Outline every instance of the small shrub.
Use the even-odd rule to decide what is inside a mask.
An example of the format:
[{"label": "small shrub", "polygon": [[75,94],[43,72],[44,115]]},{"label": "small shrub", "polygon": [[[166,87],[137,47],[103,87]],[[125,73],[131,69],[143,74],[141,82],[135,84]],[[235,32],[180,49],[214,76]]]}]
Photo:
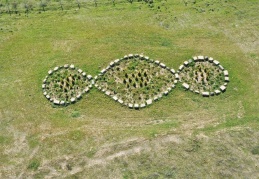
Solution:
[{"label": "small shrub", "polygon": [[251,152],[253,155],[259,155],[259,145],[255,147],[254,147]]},{"label": "small shrub", "polygon": [[40,162],[37,160],[35,159],[31,161],[27,168],[27,169],[36,170],[37,170],[40,165]]},{"label": "small shrub", "polygon": [[76,118],[81,116],[79,115],[81,115],[79,111],[73,111],[71,115],[71,117]]}]

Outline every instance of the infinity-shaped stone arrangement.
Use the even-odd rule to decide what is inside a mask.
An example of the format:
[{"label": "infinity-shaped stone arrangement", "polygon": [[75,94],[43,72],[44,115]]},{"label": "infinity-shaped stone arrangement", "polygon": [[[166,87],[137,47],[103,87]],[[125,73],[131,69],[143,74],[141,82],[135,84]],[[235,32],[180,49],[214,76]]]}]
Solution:
[{"label": "infinity-shaped stone arrangement", "polygon": [[178,71],[171,69],[164,64],[157,60],[153,60],[146,56],[135,54],[130,54],[113,61],[96,76],[94,78],[90,75],[77,68],[73,65],[68,65],[60,66],[48,71],[48,74],[43,81],[42,87],[44,96],[51,102],[56,105],[60,105],[65,106],[75,102],[82,98],[83,94],[89,91],[93,85],[108,96],[123,105],[136,109],[145,107],[165,96],[173,89],[178,81],[179,80],[184,88],[207,97],[217,95],[226,90],[227,84],[229,82],[228,71],[223,68],[217,60],[202,56],[194,57],[180,66]]}]

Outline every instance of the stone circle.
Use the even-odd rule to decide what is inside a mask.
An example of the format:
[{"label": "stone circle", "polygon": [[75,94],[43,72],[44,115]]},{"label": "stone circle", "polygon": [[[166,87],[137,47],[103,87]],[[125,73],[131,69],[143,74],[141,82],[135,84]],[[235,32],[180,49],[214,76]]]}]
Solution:
[{"label": "stone circle", "polygon": [[214,96],[214,94],[218,95],[226,90],[229,79],[228,71],[224,69],[224,68],[220,63],[219,61],[215,60],[211,57],[203,56],[196,56],[191,59],[187,61],[185,61],[182,66],[181,64],[175,76],[179,76],[179,81],[182,82],[182,86],[187,90],[189,90],[198,94],[200,94],[205,97]]},{"label": "stone circle", "polygon": [[95,85],[98,89],[102,91],[107,95],[111,97],[116,101],[131,108],[136,108],[136,109],[145,107],[151,104],[155,101],[166,95],[174,88],[177,81],[174,74],[175,70],[169,68],[163,63],[157,60],[155,61],[146,56],[135,54],[129,54],[120,59],[117,59],[113,61],[105,68],[101,70],[100,74],[96,77],[96,81]]},{"label": "stone circle", "polygon": [[48,74],[43,81],[42,87],[44,96],[55,105],[67,105],[73,103],[74,103],[80,99],[81,99],[83,94],[89,91],[90,88],[92,87],[91,82],[92,76],[90,75],[86,75],[86,73],[82,70],[77,68],[72,64],[70,65],[66,64],[63,66],[58,66],[53,69],[48,71]]}]

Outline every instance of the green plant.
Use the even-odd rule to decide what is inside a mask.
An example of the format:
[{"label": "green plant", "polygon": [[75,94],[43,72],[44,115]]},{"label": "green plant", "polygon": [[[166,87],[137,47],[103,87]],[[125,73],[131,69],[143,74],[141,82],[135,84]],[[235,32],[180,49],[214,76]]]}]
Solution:
[{"label": "green plant", "polygon": [[251,153],[254,155],[259,155],[259,146],[255,146],[252,150]]},{"label": "green plant", "polygon": [[40,161],[36,159],[33,159],[33,161],[32,159],[27,167],[27,169],[36,170],[37,170],[40,165]]}]

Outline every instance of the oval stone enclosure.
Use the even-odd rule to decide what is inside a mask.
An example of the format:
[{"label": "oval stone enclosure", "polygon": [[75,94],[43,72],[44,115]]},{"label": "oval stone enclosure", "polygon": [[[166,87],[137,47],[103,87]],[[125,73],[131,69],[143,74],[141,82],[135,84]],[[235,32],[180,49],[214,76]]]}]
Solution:
[{"label": "oval stone enclosure", "polygon": [[129,54],[120,59],[113,61],[104,69],[101,72],[96,79],[95,85],[98,89],[102,91],[107,95],[111,97],[116,101],[131,108],[141,108],[151,104],[155,101],[159,99],[164,95],[166,95],[174,88],[177,81],[174,74],[175,70],[169,68],[164,64],[159,61],[155,61],[146,56],[135,54]]},{"label": "oval stone enclosure", "polygon": [[80,99],[84,93],[88,92],[91,87],[91,81],[92,76],[87,74],[80,69],[77,69],[74,65],[70,65],[66,64],[67,65],[55,67],[54,70],[50,70],[49,69],[48,74],[43,81],[42,87],[44,96],[56,105],[67,105],[71,103],[73,103]]}]

